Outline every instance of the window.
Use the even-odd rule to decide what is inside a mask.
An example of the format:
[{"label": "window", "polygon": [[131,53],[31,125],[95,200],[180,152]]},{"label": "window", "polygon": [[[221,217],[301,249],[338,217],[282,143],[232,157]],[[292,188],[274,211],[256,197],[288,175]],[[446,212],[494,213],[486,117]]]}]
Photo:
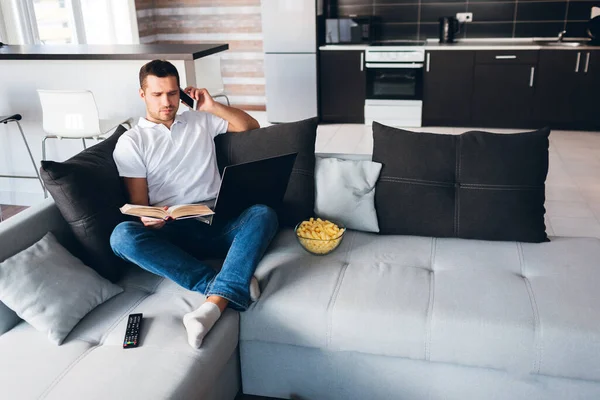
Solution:
[{"label": "window", "polygon": [[126,44],[139,43],[135,5],[134,0],[0,0],[0,39],[8,39],[15,44]]},{"label": "window", "polygon": [[62,44],[79,43],[84,42],[78,33],[73,12],[77,10],[73,1],[69,0],[29,0],[32,1],[39,42],[43,44]]}]

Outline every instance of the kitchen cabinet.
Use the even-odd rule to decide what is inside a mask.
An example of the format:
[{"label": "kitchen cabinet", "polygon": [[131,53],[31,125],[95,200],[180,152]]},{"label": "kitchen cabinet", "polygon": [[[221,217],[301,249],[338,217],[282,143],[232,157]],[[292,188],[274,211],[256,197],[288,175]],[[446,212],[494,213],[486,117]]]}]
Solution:
[{"label": "kitchen cabinet", "polygon": [[586,129],[600,129],[600,49],[595,51],[582,51],[580,71],[578,87],[573,104],[575,105],[574,118],[575,123]]},{"label": "kitchen cabinet", "polygon": [[471,125],[486,127],[528,127],[533,125],[532,113],[533,107],[535,75],[537,67],[538,51],[479,51],[476,57],[473,80],[472,116]]},{"label": "kitchen cabinet", "polygon": [[538,125],[547,125],[558,128],[583,128],[596,129],[600,128],[600,120],[598,96],[600,92],[600,51],[580,51],[555,50],[541,52],[539,63],[539,74],[536,84],[533,115]]},{"label": "kitchen cabinet", "polygon": [[322,122],[341,123],[364,123],[364,110],[366,95],[366,75],[364,59],[364,50],[325,50],[320,52],[319,64],[320,68],[319,86],[320,90],[320,114]]},{"label": "kitchen cabinet", "polygon": [[539,60],[539,66],[534,99],[533,118],[541,125],[558,125],[567,124],[573,122],[575,108],[573,104],[579,84],[579,71],[581,64],[581,53],[575,51],[553,50],[551,51],[542,51]]},{"label": "kitchen cabinet", "polygon": [[467,124],[471,119],[473,84],[473,72],[475,56],[475,51],[448,51],[430,51],[426,53],[425,62],[425,72],[423,80],[423,113],[422,117],[424,125],[444,125]]}]

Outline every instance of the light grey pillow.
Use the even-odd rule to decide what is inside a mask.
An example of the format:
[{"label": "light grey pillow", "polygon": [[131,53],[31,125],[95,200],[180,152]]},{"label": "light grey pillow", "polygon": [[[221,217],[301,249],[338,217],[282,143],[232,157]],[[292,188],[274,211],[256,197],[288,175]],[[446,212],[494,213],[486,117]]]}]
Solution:
[{"label": "light grey pillow", "polygon": [[120,287],[109,282],[68,252],[56,239],[52,233],[48,233],[39,241],[30,247],[0,263],[0,300],[36,329],[46,333],[51,342],[60,345],[68,334],[82,318],[94,308],[123,291]]},{"label": "light grey pillow", "polygon": [[316,191],[315,212],[317,216],[343,223],[347,228],[357,230],[369,232],[380,232],[374,203],[375,187],[383,164],[370,161],[346,160],[335,158],[317,158],[315,170]]}]

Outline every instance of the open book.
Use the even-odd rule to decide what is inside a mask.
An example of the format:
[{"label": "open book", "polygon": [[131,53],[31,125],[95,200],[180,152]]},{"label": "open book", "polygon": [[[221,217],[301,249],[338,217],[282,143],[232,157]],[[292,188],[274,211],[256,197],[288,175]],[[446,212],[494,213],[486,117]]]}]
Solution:
[{"label": "open book", "polygon": [[141,217],[146,217],[160,219],[164,220],[171,219],[200,218],[205,222],[210,224],[214,212],[206,204],[192,204],[171,206],[166,210],[162,207],[144,206],[138,205],[126,204],[119,210],[124,214]]}]

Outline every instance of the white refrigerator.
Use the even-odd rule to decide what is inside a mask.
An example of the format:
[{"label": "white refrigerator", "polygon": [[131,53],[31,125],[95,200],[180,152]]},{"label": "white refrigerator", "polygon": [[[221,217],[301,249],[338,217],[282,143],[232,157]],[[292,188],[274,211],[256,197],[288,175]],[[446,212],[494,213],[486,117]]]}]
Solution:
[{"label": "white refrigerator", "polygon": [[317,45],[316,36],[316,0],[262,0],[262,17],[264,54],[265,59],[264,64],[266,84],[266,100],[267,120],[272,123],[279,123],[290,122],[317,116],[317,64],[316,49]]}]

